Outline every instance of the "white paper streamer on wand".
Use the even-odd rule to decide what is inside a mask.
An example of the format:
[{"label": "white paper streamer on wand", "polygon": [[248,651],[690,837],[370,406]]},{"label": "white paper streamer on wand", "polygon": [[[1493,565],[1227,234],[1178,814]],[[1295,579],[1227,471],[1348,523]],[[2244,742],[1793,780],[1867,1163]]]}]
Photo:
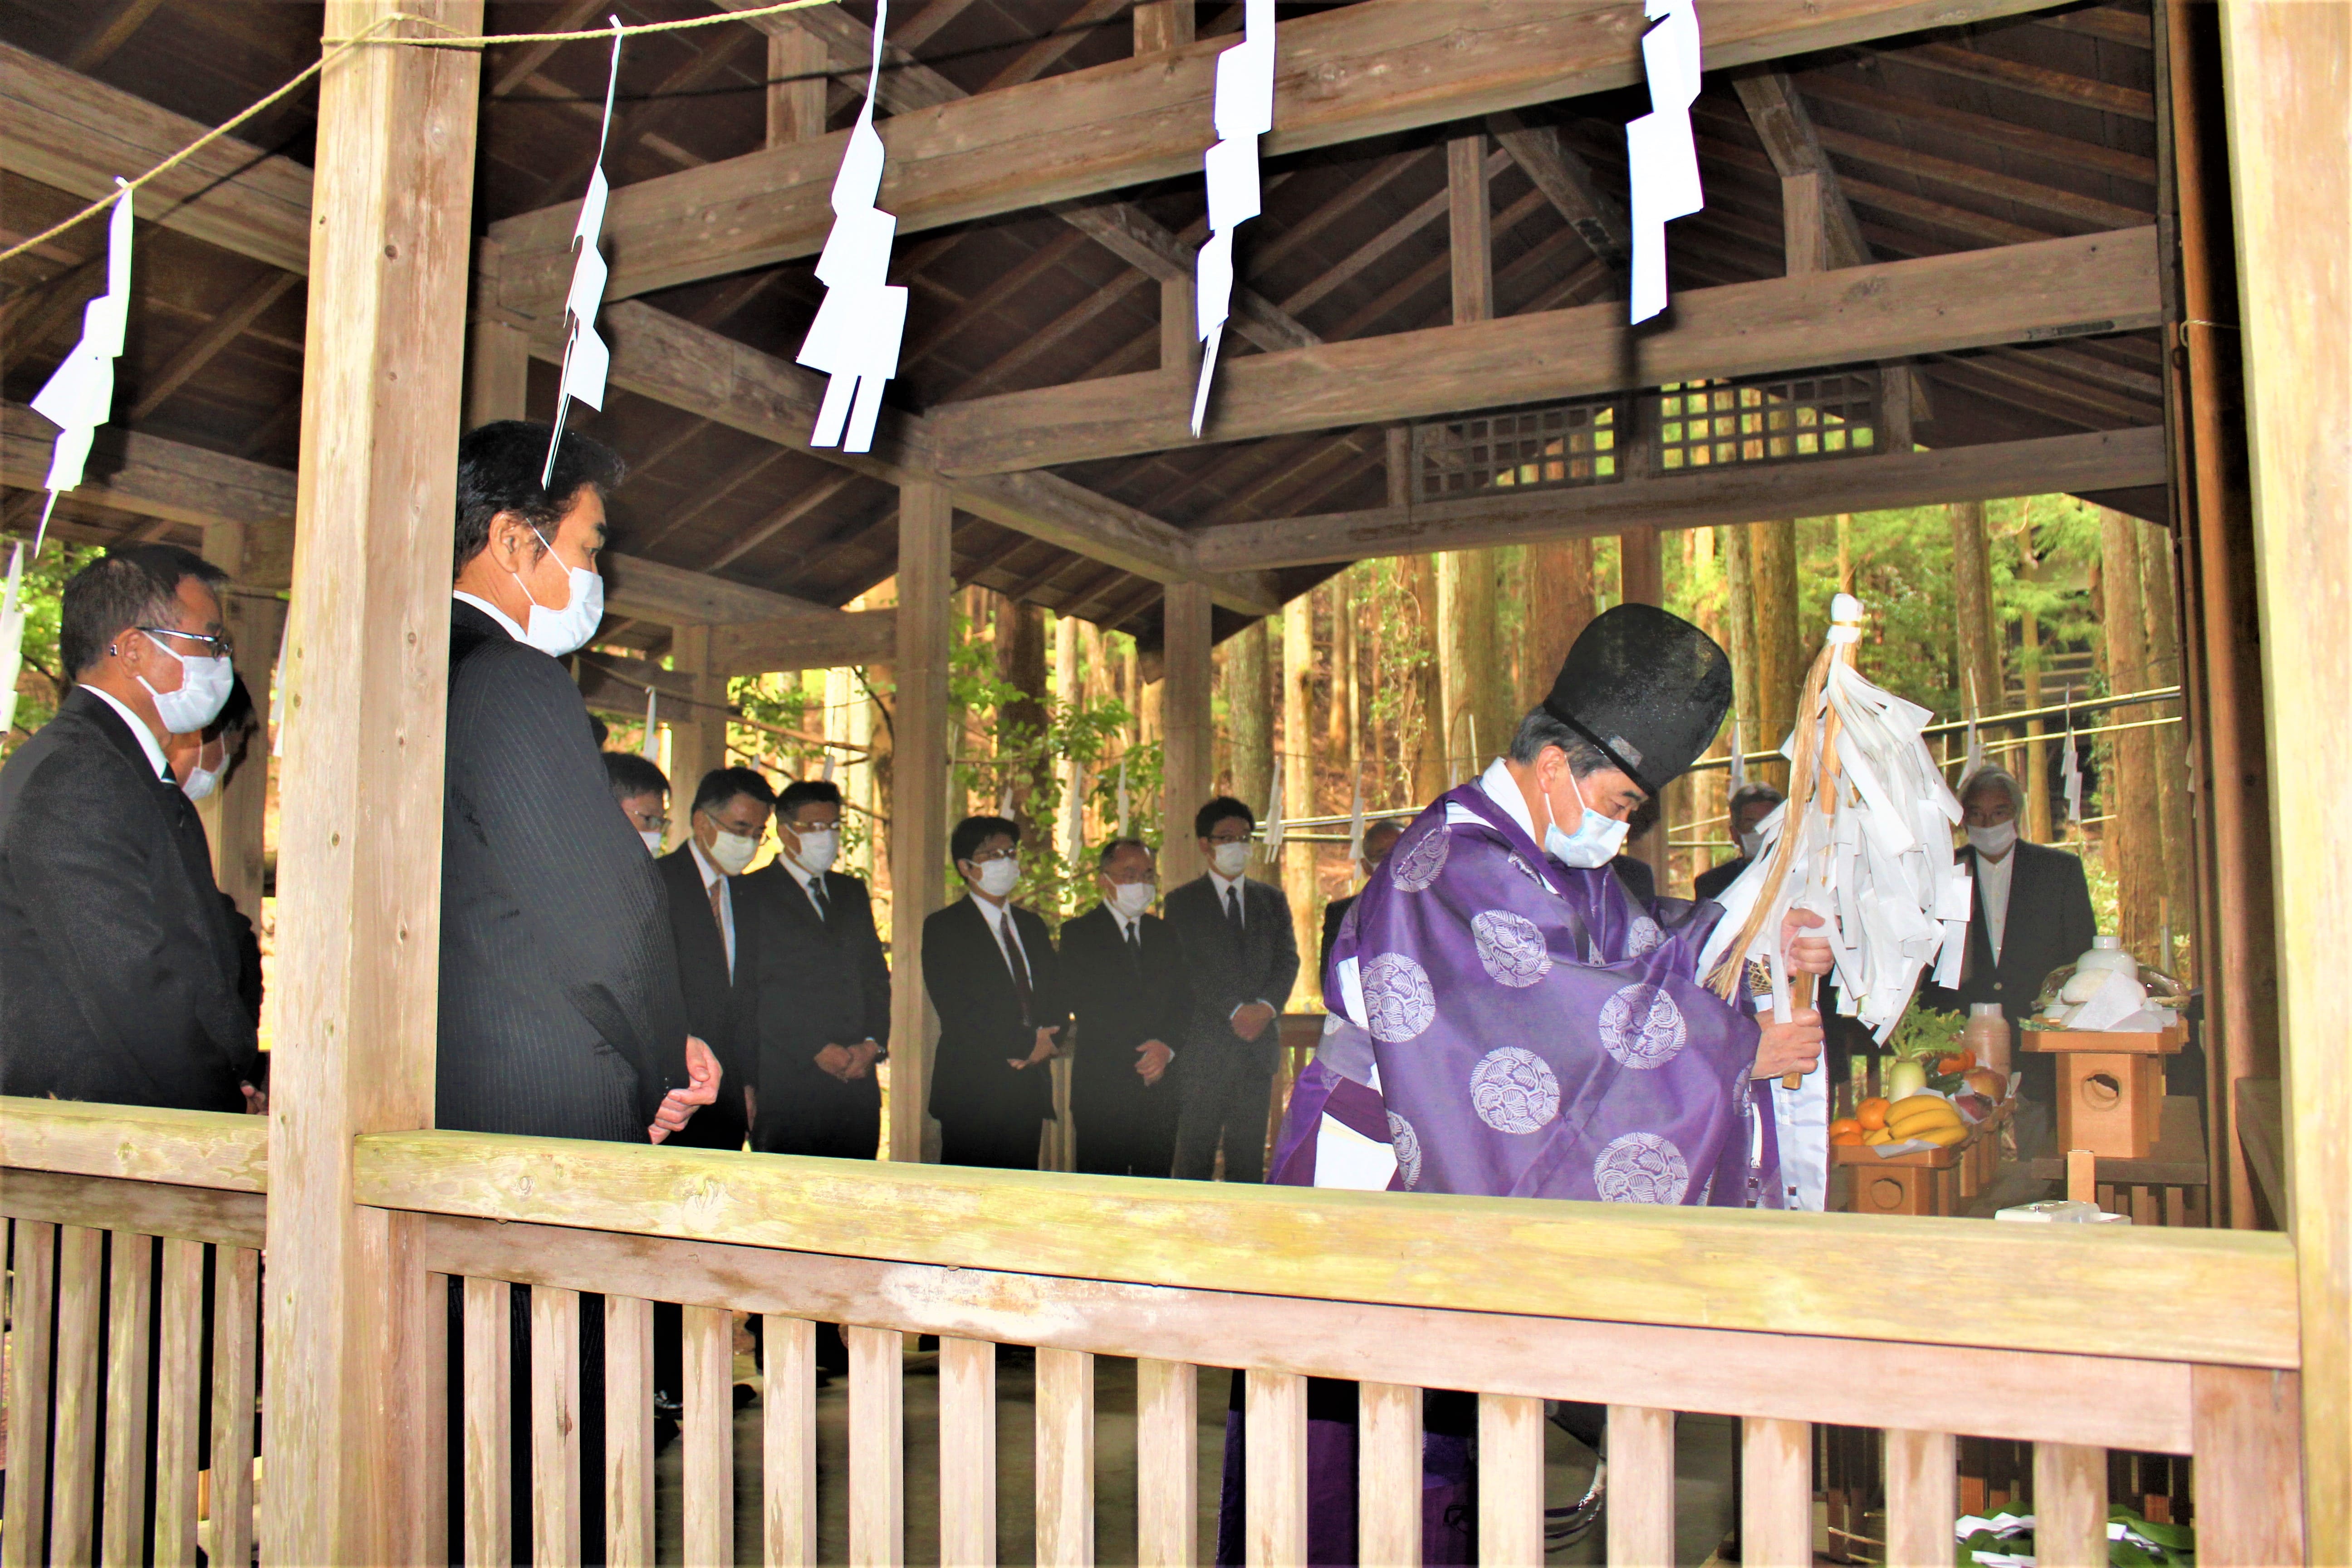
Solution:
[{"label": "white paper streamer on wand", "polygon": [[657,695],[656,687],[649,685],[646,689],[646,709],[640,751],[640,756],[648,761],[658,762],[657,715]]},{"label": "white paper streamer on wand", "polygon": [[24,617],[21,578],[25,549],[20,541],[13,548],[5,592],[0,594],[0,739],[4,739],[13,724],[17,700],[17,679],[21,667],[21,646]]},{"label": "white paper streamer on wand", "polygon": [[1986,755],[1979,729],[1979,698],[1974,674],[1971,670],[1969,675],[1969,700],[1966,732],[1966,751],[1960,777],[1963,784],[1985,766]]},{"label": "white paper streamer on wand", "polygon": [[2070,686],[2066,695],[2065,733],[2062,759],[2062,779],[2069,825],[2080,826],[2082,819],[2082,782],[2075,733],[2072,722]]},{"label": "white paper streamer on wand", "polygon": [[828,289],[795,359],[829,375],[810,444],[855,453],[870,451],[885,385],[898,372],[909,291],[887,283],[897,218],[876,205],[887,153],[872,122],[887,20],[887,0],[877,0],[867,90],[830,195],[835,219],[814,272]]},{"label": "white paper streamer on wand", "polygon": [[1123,755],[1118,768],[1117,795],[1118,833],[1120,837],[1129,837],[1129,798],[1127,777],[1127,766]]},{"label": "white paper streamer on wand", "polygon": [[1192,435],[1200,437],[1234,281],[1233,256],[1234,230],[1262,210],[1257,138],[1272,129],[1276,54],[1274,0],[1244,0],[1244,41],[1218,56],[1213,118],[1219,140],[1204,156],[1211,237],[1199,251],[1196,268],[1196,336],[1204,344],[1191,422]]},{"label": "white paper streamer on wand", "polygon": [[551,483],[569,405],[575,399],[601,411],[609,370],[610,352],[593,327],[610,271],[598,247],[610,188],[601,163],[609,134],[624,34],[619,18],[613,15],[614,41],[597,154],[573,234],[578,258],[565,304],[567,333],[552,432],[542,475],[542,489]]},{"label": "white paper streamer on wand", "polygon": [[820,776],[822,782],[831,783],[834,779],[835,767],[835,759],[829,751],[822,760]]},{"label": "white paper streamer on wand", "polygon": [[1700,211],[1705,205],[1688,110],[1699,92],[1703,42],[1693,0],[1645,0],[1644,16],[1659,23],[1643,37],[1643,51],[1653,110],[1626,125],[1633,247],[1630,321],[1637,324],[1661,312],[1667,303],[1664,223]]},{"label": "white paper streamer on wand", "polygon": [[109,419],[114,393],[114,362],[124,350],[132,249],[133,194],[122,178],[116,177],[121,191],[109,222],[107,290],[85,305],[82,335],[31,401],[31,408],[59,426],[45,485],[48,493],[37,531],[33,552],[37,556],[58,495],[79,486],[97,426]]},{"label": "white paper streamer on wand", "polygon": [[1744,757],[1744,742],[1738,719],[1735,715],[1733,721],[1730,751],[1728,792],[1735,795],[1748,784]]}]

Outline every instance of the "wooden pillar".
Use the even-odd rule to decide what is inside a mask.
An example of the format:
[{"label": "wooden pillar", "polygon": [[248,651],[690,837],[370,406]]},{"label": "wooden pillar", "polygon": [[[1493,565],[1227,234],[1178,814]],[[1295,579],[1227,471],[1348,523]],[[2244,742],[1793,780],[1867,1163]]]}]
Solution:
[{"label": "wooden pillar", "polygon": [[778,30],[767,37],[766,144],[772,147],[816,139],[825,134],[829,52],[823,40],[803,28],[793,26]]},{"label": "wooden pillar", "polygon": [[1951,503],[1947,508],[1951,540],[1961,710],[1989,716],[2003,708],[2004,681],[1995,605],[1992,599],[1989,546],[1983,501]]},{"label": "wooden pillar", "polygon": [[237,580],[244,573],[246,528],[243,524],[223,523],[206,529],[202,551],[206,560],[232,574],[222,598],[225,623],[235,646],[235,666],[245,681],[261,724],[236,771],[197,807],[210,843],[215,883],[258,928],[266,880],[265,818],[268,775],[272,765],[267,723],[275,663],[286,617],[287,603],[275,593],[242,586]]},{"label": "wooden pillar", "polygon": [[2347,452],[2341,395],[2352,382],[2352,278],[2344,262],[2342,216],[2352,204],[2352,147],[2345,121],[2346,84],[2352,81],[2352,6],[2277,5],[2231,0],[2221,9],[2224,74],[2239,248],[2242,336],[2275,842],[2275,915],[2292,1233],[2300,1283],[2306,1562],[2352,1563],[2352,1057],[2343,1049],[2342,955],[2352,947],[2352,859],[2326,848],[2340,837],[2345,778],[2352,775],[2352,642],[2345,637],[2344,607],[2352,592],[2352,452]]},{"label": "wooden pillar", "polygon": [[1271,799],[1273,763],[1276,737],[1271,628],[1263,617],[1249,624],[1228,641],[1224,662],[1226,726],[1232,750],[1232,777],[1234,795],[1263,818]]},{"label": "wooden pillar", "polygon": [[[1759,733],[1749,742],[1750,751],[1780,747],[1790,731],[1810,658],[1799,621],[1795,521],[1791,519],[1749,524],[1749,566],[1753,586],[1752,622],[1757,656]],[[1788,766],[1774,762],[1752,772],[1785,787]]]},{"label": "wooden pillar", "polygon": [[528,385],[530,359],[528,335],[518,328],[492,321],[478,321],[467,331],[464,427],[468,430],[497,420],[528,418]]},{"label": "wooden pillar", "polygon": [[[2158,835],[2164,868],[2165,924],[2175,936],[2191,936],[2188,951],[2193,955],[2198,921],[2190,803],[2194,783],[2189,771],[2184,725],[2174,721],[2149,730],[2152,773],[2159,817]],[[2149,685],[2187,684],[2181,652],[2174,536],[2168,529],[2141,524],[2142,601],[2147,639],[2145,669]],[[2143,710],[2149,716],[2179,717],[2184,710],[2175,701]],[[2179,953],[2166,952],[2157,962],[2177,975],[2185,967]]]},{"label": "wooden pillar", "polygon": [[[2140,729],[2120,731],[2107,736],[2108,776],[2101,779],[2102,812],[2110,819],[2100,828],[2103,859],[2116,886],[2119,931],[2128,951],[2154,963],[2159,900],[2165,888],[2149,732]],[[2111,692],[2144,690],[2147,685],[2139,552],[2141,525],[2136,518],[2101,507],[2102,551],[2098,596],[2102,654]],[[2145,709],[2113,713],[2107,722],[2136,723],[2148,716]]]},{"label": "wooden pillar", "polygon": [[[428,1496],[443,1480],[425,1468],[429,1313],[415,1218],[351,1203],[354,1135],[432,1125],[444,741],[453,530],[479,56],[467,50],[362,47],[329,62],[320,89],[292,623],[289,630],[273,1120],[265,1328],[269,1372],[262,1531],[271,1562],[420,1562],[442,1546],[421,1539]],[[396,7],[462,36],[482,30],[480,0],[404,0]],[[395,9],[394,0],[329,0],[322,21],[327,37],[352,37]]]},{"label": "wooden pillar", "polygon": [[[1441,738],[1446,784],[1475,776],[1501,748],[1504,709],[1496,641],[1496,552],[1480,550],[1445,552],[1435,558],[1438,661],[1443,697]],[[1457,324],[1491,320],[1495,311],[1490,190],[1485,169],[1486,138],[1482,133],[1451,139],[1447,144],[1450,263],[1453,321]]]},{"label": "wooden pillar", "polygon": [[1734,668],[1735,710],[1742,732],[1740,744],[1750,752],[1763,748],[1763,716],[1759,699],[1760,686],[1755,628],[1755,592],[1750,533],[1747,525],[1730,525],[1720,529],[1719,539],[1725,562],[1727,649]]},{"label": "wooden pillar", "polygon": [[948,821],[948,684],[950,626],[952,508],[947,488],[935,481],[900,486],[892,817],[890,828],[892,984],[891,1089],[887,1144],[892,1160],[918,1163],[924,1155],[929,1067],[938,1027],[920,977],[920,937],[924,920],[944,903]]},{"label": "wooden pillar", "polygon": [[1547,696],[1571,646],[1594,616],[1593,567],[1594,545],[1589,538],[1531,543],[1527,549],[1527,644],[1517,702],[1518,718],[1535,707]]},{"label": "wooden pillar", "polygon": [[1207,587],[1197,584],[1168,584],[1163,600],[1163,647],[1160,720],[1164,744],[1162,799],[1165,820],[1160,858],[1161,887],[1172,888],[1200,876],[1203,869],[1193,830],[1194,816],[1211,794],[1212,720],[1212,603]]},{"label": "wooden pillar", "polygon": [[[1160,369],[1190,381],[1197,373],[1198,341],[1196,335],[1194,285],[1190,277],[1162,279],[1160,286]],[[1133,8],[1133,54],[1139,56],[1165,52],[1193,41],[1195,26],[1193,0],[1146,0]]]},{"label": "wooden pillar", "polygon": [[[1317,776],[1317,751],[1311,718],[1314,673],[1311,597],[1303,594],[1285,606],[1283,620],[1282,713],[1283,810],[1286,821],[1314,816],[1314,788]],[[1290,905],[1296,939],[1302,956],[1316,953],[1319,942],[1320,910],[1316,874],[1317,845],[1301,840],[1288,840],[1285,846],[1280,879]],[[1295,996],[1315,993],[1321,983],[1309,965],[1302,964]]]},{"label": "wooden pillar", "polygon": [[728,678],[711,670],[711,629],[707,626],[674,626],[671,649],[674,669],[691,677],[691,688],[685,704],[663,700],[657,704],[661,721],[671,728],[670,760],[672,847],[681,843],[691,828],[688,821],[692,799],[703,775],[727,764]]},{"label": "wooden pillar", "polygon": [[[1656,527],[1635,527],[1620,533],[1621,592],[1622,603],[1664,605],[1664,593],[1662,532]],[[1666,802],[1661,799],[1659,819],[1640,842],[1628,847],[1628,852],[1652,866],[1656,890],[1663,896],[1669,890],[1670,853],[1668,847],[1671,826],[1664,809]]]},{"label": "wooden pillar", "polygon": [[[1444,740],[1444,693],[1436,653],[1440,618],[1435,558],[1418,553],[1399,557],[1397,565],[1402,584],[1414,604],[1414,626],[1396,628],[1401,638],[1415,645],[1414,706],[1419,721],[1400,757],[1411,779],[1413,805],[1425,805],[1444,792],[1446,787]],[[1411,430],[1399,425],[1386,431],[1385,464],[1388,505],[1394,508],[1410,508],[1413,496]]]}]

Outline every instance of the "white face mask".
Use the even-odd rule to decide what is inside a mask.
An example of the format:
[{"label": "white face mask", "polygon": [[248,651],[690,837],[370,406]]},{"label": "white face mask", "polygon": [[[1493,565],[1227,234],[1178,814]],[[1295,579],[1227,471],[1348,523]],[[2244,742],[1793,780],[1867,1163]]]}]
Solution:
[{"label": "white face mask", "polygon": [[1752,860],[1759,856],[1762,848],[1762,836],[1759,830],[1748,830],[1737,834],[1737,840],[1743,856]]},{"label": "white face mask", "polygon": [[2007,854],[2018,840],[2018,827],[2013,821],[1981,827],[1971,826],[1967,828],[1968,840],[1979,853],[1998,858]]},{"label": "white face mask", "polygon": [[793,858],[800,866],[814,875],[821,875],[830,870],[837,858],[839,837],[837,828],[811,828],[798,831],[799,847]]},{"label": "white face mask", "polygon": [[1156,896],[1156,888],[1150,881],[1112,885],[1108,900],[1117,912],[1130,920],[1139,918],[1149,910]]},{"label": "white face mask", "polygon": [[191,802],[202,801],[214,792],[219,781],[219,774],[216,771],[197,766],[191,770],[188,777],[182,784],[183,792]]},{"label": "white face mask", "polygon": [[1213,850],[1212,862],[1218,874],[1229,879],[1239,879],[1247,868],[1251,846],[1244,840],[1241,842],[1216,844]]},{"label": "white face mask", "polygon": [[[1554,820],[1548,822],[1545,842],[1545,851],[1569,867],[1593,869],[1607,865],[1616,855],[1629,830],[1629,823],[1606,817],[1586,805],[1572,772],[1570,775],[1571,788],[1583,808],[1581,819],[1574,836],[1562,832]],[[1548,818],[1551,816],[1549,794],[1545,795]]]},{"label": "white face mask", "polygon": [[[593,572],[567,566],[569,599],[560,609],[542,605],[533,597],[520,574],[512,574],[530,605],[523,642],[551,657],[563,657],[588,643],[604,617],[604,590],[601,576]],[[553,547],[534,529],[534,533],[552,553]]]},{"label": "white face mask", "polygon": [[1018,880],[1019,866],[1016,857],[1004,857],[981,865],[975,886],[982,892],[993,899],[1001,900],[1009,896]]},{"label": "white face mask", "polygon": [[721,830],[717,831],[713,843],[706,850],[706,854],[721,872],[729,876],[740,875],[749,865],[758,849],[759,840],[753,837]]},{"label": "white face mask", "polygon": [[212,722],[225,705],[235,679],[232,661],[225,656],[183,657],[159,638],[149,634],[150,644],[170,657],[182,667],[182,682],[176,690],[160,693],[142,677],[137,678],[154,701],[159,720],[168,733],[182,734],[200,731]]},{"label": "white face mask", "polygon": [[661,830],[645,829],[639,830],[638,835],[650,854],[658,857],[663,851],[664,834]]}]

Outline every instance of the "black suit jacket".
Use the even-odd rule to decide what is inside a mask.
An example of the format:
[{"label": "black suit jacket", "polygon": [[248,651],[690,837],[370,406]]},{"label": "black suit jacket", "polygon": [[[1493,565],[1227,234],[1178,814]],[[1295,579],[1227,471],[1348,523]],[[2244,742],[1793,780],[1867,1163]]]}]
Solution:
[{"label": "black suit jacket", "polygon": [[928,1108],[941,1122],[971,1121],[1003,1129],[1049,1119],[1053,1113],[1050,1074],[1045,1062],[1016,1071],[1007,1062],[1028,1058],[1034,1046],[1034,1028],[1066,1025],[1068,1014],[1053,941],[1040,917],[1023,908],[1009,910],[1032,975],[1031,1017],[1024,1023],[1005,954],[974,899],[968,896],[928,916],[923,930],[921,962],[925,986],[941,1025]]},{"label": "black suit jacket", "polygon": [[774,861],[736,883],[739,915],[747,901],[756,906],[757,940],[749,951],[739,942],[739,977],[747,960],[752,966],[754,1005],[749,1058],[759,1097],[758,1146],[794,1149],[859,1145],[870,1156],[879,1140],[879,1086],[874,1074],[845,1083],[815,1066],[815,1056],[827,1045],[852,1046],[870,1037],[887,1049],[890,1036],[891,977],[873,916],[869,890],[864,879],[836,871],[826,872],[824,886],[831,917],[821,921],[803,886],[783,865]]},{"label": "black suit jacket", "polygon": [[56,715],[0,766],[0,1093],[214,1110],[241,1110],[240,1080],[258,1080],[256,1021],[239,995],[240,959],[211,869],[207,840],[194,809],[176,785],[160,776],[121,714],[91,690],[74,689]]},{"label": "black suit jacket", "polygon": [[1744,855],[1701,873],[1694,879],[1695,896],[1702,900],[1717,900],[1749,865],[1750,858]]},{"label": "black suit jacket", "polygon": [[1172,890],[1165,899],[1166,921],[1177,938],[1192,997],[1191,1020],[1181,1047],[1199,1053],[1198,1060],[1238,1055],[1246,1069],[1271,1075],[1279,1058],[1278,1026],[1270,1022],[1255,1041],[1244,1042],[1231,1031],[1231,1015],[1243,1005],[1264,1000],[1279,1013],[1286,1006],[1300,963],[1286,899],[1280,888],[1249,879],[1243,881],[1244,931],[1240,943],[1234,940],[1213,879],[1206,874]]},{"label": "black suit jacket", "polygon": [[684,845],[656,861],[668,900],[671,928],[688,1031],[708,1044],[722,1067],[722,1082],[717,1101],[698,1110],[687,1128],[668,1140],[682,1146],[734,1149],[741,1146],[749,1125],[741,1089],[756,1081],[755,985],[751,977],[757,921],[741,878],[729,879],[738,958],[730,975],[722,932],[715,918],[690,845]]},{"label": "black suit jacket", "polygon": [[1147,914],[1138,921],[1140,955],[1129,952],[1113,912],[1100,904],[1086,914],[1066,922],[1061,931],[1058,962],[1076,1028],[1072,1084],[1073,1112],[1082,1124],[1096,1103],[1126,1104],[1173,1092],[1173,1072],[1150,1087],[1138,1075],[1136,1047],[1155,1038],[1181,1054],[1189,1016],[1189,995],[1177,941],[1163,921]]},{"label": "black suit jacket", "polygon": [[[2045,1100],[2054,1090],[2054,1067],[2047,1054],[2015,1051],[2015,1026],[2030,1016],[2036,995],[2052,970],[2073,962],[2091,947],[2096,926],[2082,861],[2072,853],[2021,840],[2011,852],[2014,858],[2000,959],[1994,963],[1980,894],[1973,898],[1961,980],[1956,989],[1923,984],[1921,1000],[1930,1007],[1966,1015],[1970,1003],[1999,1002],[2012,1026],[2012,1065],[2024,1074],[2025,1088]],[[1979,859],[1972,845],[1958,850],[1958,864],[1974,879]]]},{"label": "black suit jacket", "polygon": [[666,1090],[684,1085],[687,1024],[668,906],[660,875],[613,797],[573,682],[557,661],[514,640],[489,616],[462,601],[453,605],[443,850],[443,897],[436,1122],[441,1128],[641,1142]]},{"label": "black suit jacket", "polygon": [[1350,893],[1327,904],[1323,916],[1318,953],[1318,984],[1328,997],[1334,994],[1329,981],[1331,954],[1348,912],[1357,902],[1359,895]]}]

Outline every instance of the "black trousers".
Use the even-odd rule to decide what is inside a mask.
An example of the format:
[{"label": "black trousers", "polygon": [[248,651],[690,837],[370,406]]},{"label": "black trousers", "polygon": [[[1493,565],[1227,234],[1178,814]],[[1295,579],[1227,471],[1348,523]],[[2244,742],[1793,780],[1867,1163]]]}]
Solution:
[{"label": "black trousers", "polygon": [[1073,1092],[1072,1116],[1076,1139],[1074,1169],[1084,1173],[1167,1177],[1173,1166],[1180,1085],[1164,1077],[1160,1084],[1147,1088],[1136,1078],[1133,1085],[1076,1086],[1090,1092]]},{"label": "black trousers", "polygon": [[1043,1118],[1016,1116],[1008,1120],[972,1118],[941,1119],[941,1163],[989,1168],[1032,1170],[1038,1169]]},{"label": "black trousers", "polygon": [[1188,1053],[1172,1172],[1179,1179],[1211,1180],[1220,1141],[1224,1146],[1226,1181],[1256,1183],[1263,1181],[1271,1080],[1271,1069],[1259,1068],[1243,1050],[1195,1050]]}]

